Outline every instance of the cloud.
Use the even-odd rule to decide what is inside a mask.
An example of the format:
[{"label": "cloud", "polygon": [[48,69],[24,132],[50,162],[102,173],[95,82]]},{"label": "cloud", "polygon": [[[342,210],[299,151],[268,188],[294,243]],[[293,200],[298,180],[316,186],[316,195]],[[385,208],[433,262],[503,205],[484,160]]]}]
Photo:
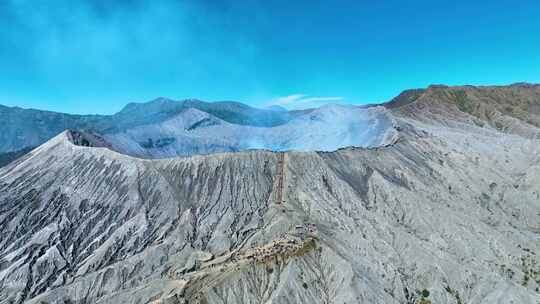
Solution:
[{"label": "cloud", "polygon": [[324,104],[329,103],[339,103],[345,101],[344,97],[335,96],[327,97],[311,97],[305,94],[294,94],[290,95],[276,98],[269,102],[268,105],[269,106],[275,105],[284,107],[290,109],[303,109],[307,108],[318,107]]},{"label": "cloud", "polygon": [[270,105],[288,106],[289,105],[297,102],[306,96],[303,94],[294,94],[287,96],[279,97],[271,101],[269,104]]}]

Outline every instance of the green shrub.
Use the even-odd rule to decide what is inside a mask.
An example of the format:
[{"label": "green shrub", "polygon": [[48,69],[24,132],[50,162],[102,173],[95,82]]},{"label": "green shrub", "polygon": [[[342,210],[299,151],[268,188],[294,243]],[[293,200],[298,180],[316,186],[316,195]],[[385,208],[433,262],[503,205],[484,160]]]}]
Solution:
[{"label": "green shrub", "polygon": [[472,114],[472,113],[474,109],[472,101],[468,98],[465,91],[456,91],[454,94],[456,101],[457,107],[462,111],[467,113]]}]

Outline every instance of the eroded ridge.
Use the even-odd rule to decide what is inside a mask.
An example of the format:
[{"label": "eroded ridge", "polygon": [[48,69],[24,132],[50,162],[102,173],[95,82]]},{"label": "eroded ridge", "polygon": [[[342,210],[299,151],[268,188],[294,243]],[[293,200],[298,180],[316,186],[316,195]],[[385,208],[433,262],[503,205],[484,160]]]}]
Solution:
[{"label": "eroded ridge", "polygon": [[178,303],[198,303],[202,301],[206,292],[218,285],[226,279],[244,270],[249,266],[254,265],[264,265],[269,264],[275,261],[287,262],[289,259],[302,256],[316,248],[317,233],[316,228],[312,225],[298,225],[291,231],[280,236],[276,239],[266,244],[237,251],[233,251],[223,255],[215,257],[210,254],[200,254],[193,259],[189,269],[184,268],[179,270],[170,269],[167,275],[170,279],[178,282],[179,290],[177,293],[155,301],[152,303],[167,303],[171,302]]}]

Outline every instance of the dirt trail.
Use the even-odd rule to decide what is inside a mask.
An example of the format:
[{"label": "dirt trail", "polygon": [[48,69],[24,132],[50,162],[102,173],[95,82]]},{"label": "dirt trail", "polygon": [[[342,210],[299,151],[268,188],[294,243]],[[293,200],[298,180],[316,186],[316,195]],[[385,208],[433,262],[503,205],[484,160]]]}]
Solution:
[{"label": "dirt trail", "polygon": [[276,203],[278,204],[282,204],[283,202],[283,195],[284,175],[285,155],[285,154],[286,153],[282,152],[278,154],[278,160],[277,167],[278,165],[277,172],[277,184],[276,188],[277,192],[277,198]]}]

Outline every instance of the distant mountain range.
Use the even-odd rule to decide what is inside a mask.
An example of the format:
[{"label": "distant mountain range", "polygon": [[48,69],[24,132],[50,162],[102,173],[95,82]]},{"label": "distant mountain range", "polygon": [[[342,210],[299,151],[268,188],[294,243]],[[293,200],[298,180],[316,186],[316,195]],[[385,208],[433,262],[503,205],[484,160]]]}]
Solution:
[{"label": "distant mountain range", "polygon": [[137,126],[164,121],[178,114],[187,109],[196,109],[207,113],[225,121],[233,124],[267,127],[283,124],[295,116],[295,112],[257,109],[237,102],[207,102],[191,99],[176,101],[164,98],[158,98],[146,103],[131,103],[127,105],[119,112],[113,115],[77,115],[30,109],[24,109],[16,107],[8,107],[0,105],[0,126],[3,131],[0,135],[0,152],[11,152],[30,147],[35,147],[63,131],[67,129],[76,129],[104,133],[117,132]]},{"label": "distant mountain range", "polygon": [[74,130],[90,135],[94,139],[100,138],[101,144],[121,153],[144,158],[161,158],[220,152],[232,152],[250,149],[289,150],[318,150],[329,151],[348,146],[374,146],[391,140],[392,121],[381,107],[366,108],[351,106],[325,106],[320,108],[300,111],[288,111],[279,107],[259,109],[235,102],[218,102],[210,103],[197,100],[187,100],[175,101],[164,98],[159,98],[146,103],[130,103],[119,112],[113,115],[74,115],[43,111],[4,107],[0,109],[4,132],[0,141],[0,151],[4,152],[5,163],[19,155],[24,151],[41,144],[52,137],[67,129]]}]

